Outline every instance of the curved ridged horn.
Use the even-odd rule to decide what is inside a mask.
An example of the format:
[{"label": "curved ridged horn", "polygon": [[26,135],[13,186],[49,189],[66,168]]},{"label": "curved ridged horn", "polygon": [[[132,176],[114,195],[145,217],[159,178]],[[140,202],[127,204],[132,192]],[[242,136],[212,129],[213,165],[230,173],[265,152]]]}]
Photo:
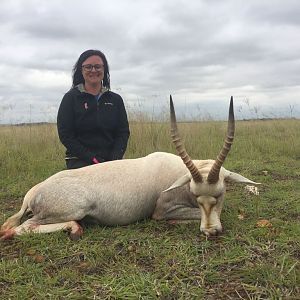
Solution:
[{"label": "curved ridged horn", "polygon": [[221,167],[225,160],[233,142],[234,137],[235,125],[234,115],[233,104],[233,97],[231,96],[229,111],[228,123],[227,136],[224,143],[223,147],[213,165],[208,175],[207,179],[208,183],[213,184],[217,182],[219,178],[219,174]]},{"label": "curved ridged horn", "polygon": [[201,182],[203,181],[202,177],[200,173],[189,156],[179,136],[178,131],[176,119],[174,107],[172,99],[172,97],[170,94],[170,108],[171,128],[171,133],[172,141],[174,144],[176,148],[177,152],[190,172],[195,182]]}]

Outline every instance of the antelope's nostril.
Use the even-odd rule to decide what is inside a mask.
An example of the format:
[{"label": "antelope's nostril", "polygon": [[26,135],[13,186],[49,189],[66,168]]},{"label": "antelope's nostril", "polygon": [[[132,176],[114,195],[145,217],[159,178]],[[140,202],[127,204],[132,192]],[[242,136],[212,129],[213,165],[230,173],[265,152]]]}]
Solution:
[{"label": "antelope's nostril", "polygon": [[209,231],[205,229],[203,230],[201,230],[205,235],[209,237],[210,235]]},{"label": "antelope's nostril", "polygon": [[211,235],[216,236],[218,233],[219,232],[215,229],[212,229],[211,231]]}]

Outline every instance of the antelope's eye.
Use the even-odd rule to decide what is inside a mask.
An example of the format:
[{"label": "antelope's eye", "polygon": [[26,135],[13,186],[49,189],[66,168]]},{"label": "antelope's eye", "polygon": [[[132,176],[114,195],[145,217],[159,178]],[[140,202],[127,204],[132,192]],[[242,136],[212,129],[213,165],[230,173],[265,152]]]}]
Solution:
[{"label": "antelope's eye", "polygon": [[215,196],[213,197],[217,199],[221,197],[223,193],[222,192],[216,195],[213,195]]}]

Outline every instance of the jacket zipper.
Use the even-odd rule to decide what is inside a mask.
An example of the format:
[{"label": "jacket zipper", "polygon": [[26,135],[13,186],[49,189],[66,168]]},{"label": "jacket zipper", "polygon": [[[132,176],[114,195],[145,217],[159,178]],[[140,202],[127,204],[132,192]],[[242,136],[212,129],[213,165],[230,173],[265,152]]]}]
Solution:
[{"label": "jacket zipper", "polygon": [[97,101],[97,125],[101,124],[100,123],[100,115],[99,117],[100,113],[99,115],[100,107],[100,100],[102,96],[102,94],[99,99],[95,101]]}]

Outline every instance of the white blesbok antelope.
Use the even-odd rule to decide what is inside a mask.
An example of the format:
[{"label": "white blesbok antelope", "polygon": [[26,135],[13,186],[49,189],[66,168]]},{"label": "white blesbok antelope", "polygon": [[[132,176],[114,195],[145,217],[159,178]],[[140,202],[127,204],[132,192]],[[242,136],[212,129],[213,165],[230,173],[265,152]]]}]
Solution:
[{"label": "white blesbok antelope", "polygon": [[[66,170],[57,173],[30,189],[25,196],[20,211],[6,220],[1,228],[0,235],[2,240],[11,238],[28,232],[43,233],[65,230],[69,231],[71,238],[76,239],[82,235],[83,231],[77,221],[81,220],[109,226],[130,224],[146,218],[176,222],[201,220],[201,231],[208,236],[219,234],[222,230],[220,217],[225,191],[225,180],[255,184],[256,183],[236,173],[230,172],[222,167],[233,140],[234,130],[234,119],[232,97],[230,104],[227,138],[221,151],[216,160],[191,160],[188,155],[178,135],[175,114],[172,99],[170,95],[172,138],[178,152],[179,156],[170,153],[156,152],[142,158],[118,160],[85,167],[80,169]],[[29,212],[33,216],[21,224],[21,218]]]},{"label": "white blesbok antelope", "polygon": [[215,160],[191,160],[179,136],[177,126],[172,98],[170,95],[171,132],[172,140],[175,145],[178,155],[181,157],[189,172],[184,175],[177,180],[166,190],[162,192],[157,202],[152,218],[158,220],[168,220],[175,223],[197,220],[201,220],[200,230],[207,236],[213,236],[221,233],[223,229],[221,224],[220,217],[223,205],[226,189],[225,180],[242,183],[261,184],[252,181],[239,174],[227,170],[222,166],[230,149],[233,142],[235,129],[235,124],[233,106],[233,97],[231,97],[229,111],[227,134],[223,147]]}]

